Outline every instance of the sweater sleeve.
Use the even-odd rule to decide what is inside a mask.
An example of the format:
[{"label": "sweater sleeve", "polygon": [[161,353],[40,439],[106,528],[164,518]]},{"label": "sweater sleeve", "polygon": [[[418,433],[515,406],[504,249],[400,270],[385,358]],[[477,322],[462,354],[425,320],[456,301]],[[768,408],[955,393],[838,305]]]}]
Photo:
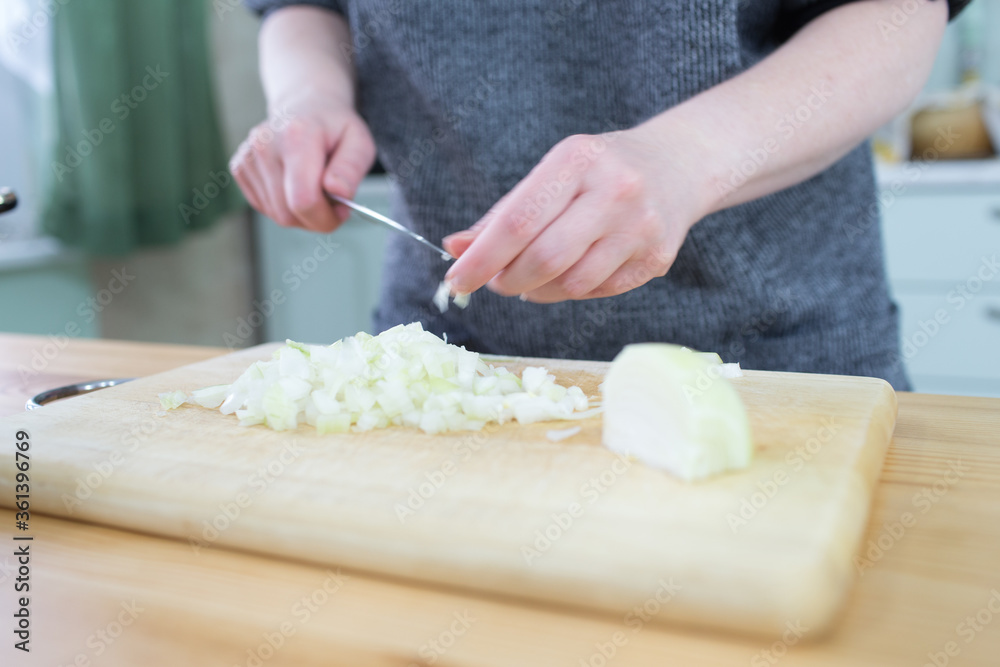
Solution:
[{"label": "sweater sleeve", "polygon": [[[783,13],[778,32],[785,38],[789,37],[809,22],[826,12],[854,0],[782,0]],[[949,18],[953,19],[973,0],[947,0],[949,7]]]},{"label": "sweater sleeve", "polygon": [[338,0],[244,0],[244,4],[252,11],[259,15],[265,16],[278,9],[289,6],[300,5],[305,5],[323,8],[343,14],[345,13],[344,1]]}]

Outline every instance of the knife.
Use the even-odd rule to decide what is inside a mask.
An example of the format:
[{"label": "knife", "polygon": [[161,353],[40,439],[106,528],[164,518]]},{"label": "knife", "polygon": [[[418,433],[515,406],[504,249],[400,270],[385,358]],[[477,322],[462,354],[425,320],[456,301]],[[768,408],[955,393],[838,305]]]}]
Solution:
[{"label": "knife", "polygon": [[437,252],[445,262],[455,259],[448,252],[430,242],[422,236],[412,231],[401,224],[381,214],[351,200],[334,194],[326,193],[328,198],[333,201],[344,205],[357,212],[367,219],[384,225],[403,234]]}]

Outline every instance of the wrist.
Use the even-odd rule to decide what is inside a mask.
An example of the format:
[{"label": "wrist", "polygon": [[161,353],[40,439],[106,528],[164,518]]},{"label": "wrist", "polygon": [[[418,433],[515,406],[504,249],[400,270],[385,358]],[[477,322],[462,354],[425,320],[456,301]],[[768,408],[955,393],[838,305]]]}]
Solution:
[{"label": "wrist", "polygon": [[714,164],[717,152],[701,127],[695,124],[684,114],[675,114],[673,110],[668,110],[630,130],[634,137],[652,152],[656,164],[655,171],[659,175],[664,199],[662,205],[676,214],[689,228],[704,217],[719,209],[720,194],[717,186],[719,168]]},{"label": "wrist", "polygon": [[311,83],[300,82],[296,84],[285,86],[280,90],[270,91],[267,96],[267,111],[269,117],[286,116],[309,113],[315,110],[321,110],[325,112],[354,112],[355,106],[353,88],[348,91],[336,86],[317,86]]}]

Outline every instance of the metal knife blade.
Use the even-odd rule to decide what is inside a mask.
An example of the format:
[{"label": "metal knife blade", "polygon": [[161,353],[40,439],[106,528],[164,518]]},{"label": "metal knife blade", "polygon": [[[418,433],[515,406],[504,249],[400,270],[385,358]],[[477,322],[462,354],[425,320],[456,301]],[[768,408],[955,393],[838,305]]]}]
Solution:
[{"label": "metal knife blade", "polygon": [[351,200],[340,196],[327,193],[327,197],[333,201],[340,203],[350,208],[369,220],[375,222],[382,224],[396,231],[404,234],[438,253],[444,261],[450,261],[454,259],[448,252],[430,242],[422,236],[410,230],[401,224],[381,214]]}]

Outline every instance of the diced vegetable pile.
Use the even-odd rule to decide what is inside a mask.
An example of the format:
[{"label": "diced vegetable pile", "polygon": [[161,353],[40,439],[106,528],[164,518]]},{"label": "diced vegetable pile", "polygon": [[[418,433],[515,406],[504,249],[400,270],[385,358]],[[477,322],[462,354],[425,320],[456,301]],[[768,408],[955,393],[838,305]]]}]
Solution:
[{"label": "diced vegetable pile", "polygon": [[544,367],[527,367],[521,377],[483,361],[478,354],[448,343],[415,323],[394,327],[375,337],[363,332],[328,346],[307,345],[289,341],[268,361],[256,361],[232,384],[199,389],[187,397],[181,391],[160,395],[163,408],[175,408],[186,401],[238,417],[241,425],[264,424],[276,430],[295,429],[301,422],[312,425],[321,433],[359,432],[396,425],[413,426],[431,434],[449,431],[482,429],[487,423],[516,420],[521,423],[582,418],[595,414],[581,388],[560,386]]}]

